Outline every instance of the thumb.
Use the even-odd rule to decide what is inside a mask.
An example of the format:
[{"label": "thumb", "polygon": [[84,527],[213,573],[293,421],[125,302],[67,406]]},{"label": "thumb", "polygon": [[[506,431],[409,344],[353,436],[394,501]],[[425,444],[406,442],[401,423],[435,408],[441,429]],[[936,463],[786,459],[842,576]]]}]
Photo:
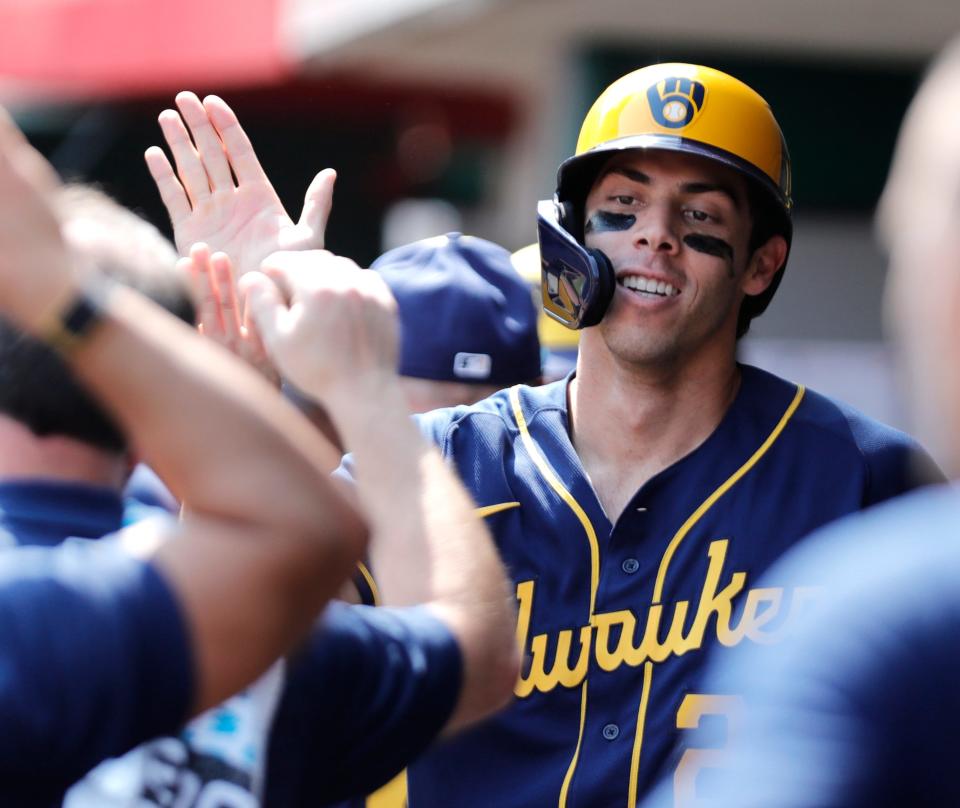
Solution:
[{"label": "thumb", "polygon": [[332,209],[334,185],[337,177],[335,170],[327,168],[317,174],[306,191],[304,206],[298,224],[309,228],[313,234],[312,248],[323,249],[324,243],[326,226]]},{"label": "thumb", "polygon": [[255,327],[268,353],[272,355],[274,346],[279,338],[283,316],[287,312],[287,307],[276,284],[265,275],[257,271],[248,273],[240,279],[238,286],[245,302],[246,314]]}]

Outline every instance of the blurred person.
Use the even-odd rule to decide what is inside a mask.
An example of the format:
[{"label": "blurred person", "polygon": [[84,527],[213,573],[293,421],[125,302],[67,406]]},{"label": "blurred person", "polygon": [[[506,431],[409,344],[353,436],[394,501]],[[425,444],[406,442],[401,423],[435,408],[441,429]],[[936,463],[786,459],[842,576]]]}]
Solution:
[{"label": "blurred person", "polygon": [[[450,233],[396,248],[378,258],[371,268],[384,279],[397,302],[400,329],[399,382],[407,409],[417,411],[477,401],[506,384],[536,381],[541,366],[535,312],[526,285],[514,270],[507,250],[483,239]],[[226,255],[219,254],[206,264],[195,263],[193,274],[200,305],[202,330],[259,369],[273,384],[281,379],[250,317],[250,308],[239,303]],[[381,605],[395,603],[393,580],[400,576],[408,593],[416,580],[433,587],[437,561],[451,550],[442,548],[419,561],[412,557],[410,547],[391,538],[383,545],[392,552],[382,559],[379,543],[374,542],[373,565],[361,564],[353,589],[341,594],[349,600]],[[267,802],[271,802],[280,782],[286,784],[284,805],[298,796],[315,801],[319,793],[317,786],[292,786],[300,782],[290,762],[303,759],[302,749],[316,744],[298,733],[294,745],[281,716],[295,714],[293,708],[280,713],[281,719],[272,729],[272,749],[285,749],[284,754],[272,754],[265,776]],[[310,386],[310,379],[287,379],[302,408],[316,413],[316,403],[299,388]],[[197,745],[192,741],[181,747],[169,743],[154,751],[185,760],[185,748]],[[300,704],[304,699],[297,687],[287,688],[283,704]],[[417,593],[417,600],[428,600],[434,596],[428,587]],[[269,719],[260,722],[262,735],[271,732]],[[201,765],[195,759],[190,766],[197,770]],[[497,663],[488,659],[485,669]],[[311,714],[299,708],[297,714]]]},{"label": "blurred person", "polygon": [[241,688],[302,636],[364,547],[365,526],[328,481],[316,460],[329,450],[308,426],[286,408],[258,378],[129,289],[105,286],[70,245],[56,215],[58,183],[51,169],[0,110],[0,311],[17,327],[55,347],[138,448],[193,506],[184,521],[154,520],[118,534],[115,542],[7,549],[0,556],[0,608],[4,610],[0,699],[4,725],[0,798],[4,804],[51,806],[71,782],[101,759],[174,727]]},{"label": "blurred person", "polygon": [[[276,369],[325,407],[362,472],[357,494],[373,530],[373,545],[390,547],[390,569],[379,582],[387,603],[403,608],[339,607],[362,616],[356,639],[380,653],[379,665],[363,666],[341,646],[329,646],[323,625],[282,665],[275,667],[252,688],[191,723],[180,736],[156,742],[143,749],[142,771],[122,778],[136,786],[138,805],[199,805],[215,797],[246,805],[318,805],[362,794],[385,783],[440,733],[453,733],[487,715],[509,698],[518,663],[512,628],[515,617],[501,564],[490,540],[460,486],[410,422],[395,367],[395,322],[383,320],[366,330],[354,293],[368,287],[390,296],[381,278],[322,251],[273,254],[243,281],[251,318]],[[337,335],[352,333],[360,347],[354,354],[315,350],[315,345],[337,345]],[[375,374],[363,370],[367,354],[383,355],[382,343],[393,344],[394,352]],[[348,726],[335,732],[319,731],[332,717],[342,715]],[[194,260],[212,260],[205,249],[193,248]],[[422,498],[429,487],[431,502]]]},{"label": "blurred person", "polygon": [[[360,273],[354,264],[317,250],[271,254],[241,281],[246,293],[237,296],[229,256],[196,244],[189,249],[190,274],[196,281],[202,331],[242,356],[272,382],[286,377],[326,410],[361,472],[362,482],[355,488],[377,545],[395,547],[393,560],[380,585],[397,609],[338,609],[354,616],[356,643],[370,664],[379,652],[379,664],[358,665],[358,652],[328,644],[323,624],[286,662],[273,668],[253,687],[191,723],[181,734],[148,745],[120,771],[89,783],[70,806],[136,799],[138,804],[200,804],[215,797],[247,805],[319,804],[372,790],[394,774],[440,732],[450,733],[485,716],[509,698],[518,665],[512,629],[516,618],[501,564],[468,498],[437,455],[410,423],[396,373],[396,337],[382,320],[376,328],[364,329],[364,310],[357,310],[356,291],[373,287],[392,300],[388,288],[376,273]],[[322,184],[314,200],[325,212],[314,220],[320,240],[330,205],[333,181]],[[327,733],[317,732],[333,715],[349,716],[349,729]],[[380,364],[364,372],[372,359],[384,356],[383,343],[393,347],[389,370]],[[342,353],[337,347],[349,336],[359,344],[356,354]],[[428,487],[434,502],[421,499]]]},{"label": "blurred person", "polygon": [[[777,580],[819,589],[816,602],[793,622],[785,641],[773,648],[746,647],[717,661],[709,676],[710,685],[720,691],[743,693],[748,697],[725,756],[716,751],[702,782],[677,784],[704,805],[744,808],[883,808],[887,806],[943,806],[960,804],[960,785],[953,769],[953,725],[960,717],[960,655],[956,641],[960,628],[960,545],[957,540],[960,506],[956,481],[960,472],[960,375],[954,350],[960,343],[960,120],[960,40],[955,39],[936,61],[907,112],[878,212],[878,231],[890,254],[885,313],[900,352],[905,391],[919,431],[940,449],[952,485],[928,489],[849,518],[816,534],[781,561],[770,575]],[[650,805],[673,805],[668,796],[658,797]]]},{"label": "blurred person", "polygon": [[[221,702],[304,634],[363,546],[364,526],[327,481],[329,446],[266,386],[218,349],[178,329],[127,292],[82,293],[72,305],[70,265],[89,257],[61,242],[60,226],[40,189],[56,194],[51,170],[8,122],[0,137],[17,159],[7,166],[0,148],[1,245],[0,286],[5,310],[19,328],[39,333],[64,352],[73,370],[104,399],[133,438],[190,505],[183,522],[149,522],[117,535],[145,550],[158,545],[156,569],[123,561],[116,538],[98,543],[67,542],[59,553],[14,549],[3,554],[5,579],[24,593],[4,605],[36,607],[36,620],[9,619],[5,687],[8,734],[6,795],[22,804],[57,804],[62,789],[92,764],[141,740],[175,729],[189,714]],[[454,482],[445,487],[439,507],[421,501],[421,478],[453,480],[414,431],[414,440],[379,453],[376,474],[402,475],[402,483],[386,490],[357,488],[358,502],[382,531],[385,508],[411,547],[452,525],[469,547],[471,591],[445,586],[432,601],[403,611],[332,608],[296,655],[310,663],[311,727],[344,727],[324,742],[312,732],[303,750],[306,776],[318,780],[321,796],[376,786],[444,724],[453,729],[495,707],[508,695],[515,670],[511,609],[498,559],[468,500]],[[326,273],[320,286],[286,274],[284,299],[261,301],[261,316],[273,316],[285,361],[310,337],[336,346],[329,359],[313,358],[315,395],[348,399],[356,388],[389,391],[396,355],[394,304],[385,286],[372,273],[356,284],[341,273]],[[476,675],[477,657],[490,664],[494,648],[506,649],[504,668]],[[238,793],[229,783],[211,782],[202,799],[233,799]],[[344,430],[365,466],[364,437],[345,423]],[[42,649],[53,666],[48,681],[35,679]],[[349,312],[350,330],[316,308]],[[71,685],[64,694],[58,660],[71,671]],[[296,312],[309,309],[310,335],[288,305]],[[403,709],[417,717],[403,725],[392,718]],[[377,740],[389,734],[399,742],[379,750]],[[195,705],[190,705],[192,668],[197,668]],[[117,260],[138,261],[135,246]],[[218,732],[230,723],[221,704]],[[149,710],[138,702],[143,693],[154,700]],[[56,618],[76,632],[68,638]],[[53,707],[66,711],[50,722]]]},{"label": "blurred person", "polygon": [[[526,659],[512,705],[489,721],[433,748],[409,770],[410,805],[505,806],[634,804],[679,757],[688,773],[705,761],[696,729],[703,721],[723,726],[730,700],[698,686],[708,656],[745,642],[762,643],[804,594],[778,584],[758,588],[755,580],[787,549],[816,527],[913,487],[912,465],[925,457],[913,440],[834,401],[734,360],[737,341],[769,303],[784,271],[792,235],[789,160],[781,131],[764,99],[734,77],[697,65],[667,64],[635,70],[605,90],[586,117],[575,155],[560,167],[556,199],[538,205],[544,305],[553,318],[582,331],[576,374],[541,388],[517,386],[470,406],[435,411],[418,418],[419,425],[458,472],[486,518],[514,581],[519,608],[517,638]],[[240,148],[245,165],[253,152],[220,100],[177,97],[181,112],[194,133],[195,149],[181,120],[165,129],[180,175],[154,150],[147,157],[180,234],[223,237],[216,247],[256,256],[291,232],[259,174],[250,178],[262,204],[255,221],[274,221],[274,229],[242,229],[232,207],[252,197],[237,184],[211,194],[223,169],[204,165]],[[209,216],[217,192],[226,200]]]},{"label": "blurred person", "polygon": [[[39,339],[27,335],[5,319],[0,319],[0,529],[11,544],[57,545],[69,536],[98,539],[151,512],[123,495],[134,461],[123,431],[75,378],[61,357]],[[192,323],[194,310],[183,278],[175,272],[176,252],[156,229],[94,188],[73,185],[60,190],[54,198],[68,247],[93,265],[102,274],[135,289],[183,320]]]}]

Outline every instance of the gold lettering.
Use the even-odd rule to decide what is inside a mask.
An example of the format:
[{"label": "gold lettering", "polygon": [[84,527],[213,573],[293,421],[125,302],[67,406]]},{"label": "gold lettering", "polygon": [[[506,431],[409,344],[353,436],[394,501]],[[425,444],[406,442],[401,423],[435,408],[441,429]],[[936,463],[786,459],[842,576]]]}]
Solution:
[{"label": "gold lettering", "polygon": [[[633,638],[636,626],[636,619],[634,614],[628,610],[596,614],[592,620],[598,631],[595,638],[595,651],[597,662],[602,669],[608,671],[615,671],[622,663],[634,664],[628,661],[631,657]],[[622,628],[615,650],[611,652],[609,648],[609,636],[611,628],[618,625]]]},{"label": "gold lettering", "polygon": [[[733,572],[726,586],[720,588],[730,540],[711,541],[708,550],[709,563],[690,630],[683,634],[692,603],[684,599],[671,604],[654,603],[647,609],[641,634],[639,622],[641,615],[627,609],[594,614],[589,625],[559,630],[555,636],[556,648],[549,668],[547,656],[553,635],[545,633],[530,637],[535,587],[534,580],[517,583],[518,616],[516,639],[522,654],[529,658],[529,667],[516,684],[514,694],[520,698],[528,697],[535,691],[548,692],[557,687],[574,688],[585,680],[592,652],[601,670],[613,672],[623,665],[639,667],[648,661],[658,663],[702,647],[710,620],[715,616],[717,641],[730,647],[746,640],[766,644],[780,639],[782,624],[773,629],[766,628],[783,610],[784,590],[780,588],[760,588],[748,590],[742,616],[735,627],[731,626],[734,599],[746,588],[746,572]],[[799,588],[793,591],[790,613],[800,609],[809,598],[808,590]],[[673,610],[665,640],[660,640],[665,611],[672,604]],[[570,665],[575,637],[580,642],[576,661]],[[619,629],[619,635],[614,641],[613,636]]]},{"label": "gold lettering", "polygon": [[[556,650],[550,671],[546,671],[546,659],[549,634],[535,635],[530,644],[530,667],[528,673],[519,678],[514,691],[519,698],[527,697],[535,690],[548,693],[558,685],[569,688],[578,686],[586,676],[590,658],[592,626],[586,625],[579,629],[580,652],[574,667],[568,667],[573,637],[573,630],[565,629],[558,632]],[[518,611],[517,640],[522,653],[526,652],[529,633],[535,584],[532,580],[517,585]]]},{"label": "gold lettering", "polygon": [[698,649],[702,646],[705,632],[711,615],[716,615],[716,632],[718,640],[723,644],[729,646],[736,643],[729,626],[732,609],[732,600],[745,586],[746,574],[742,572],[734,573],[728,585],[718,592],[719,583],[726,557],[729,540],[712,541],[708,550],[710,560],[704,585],[692,628],[684,644],[684,650]]}]

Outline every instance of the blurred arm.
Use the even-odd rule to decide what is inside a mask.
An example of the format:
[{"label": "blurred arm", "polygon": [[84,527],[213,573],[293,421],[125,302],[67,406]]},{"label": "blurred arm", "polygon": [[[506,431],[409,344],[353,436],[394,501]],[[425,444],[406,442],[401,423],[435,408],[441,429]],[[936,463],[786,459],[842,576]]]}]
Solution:
[{"label": "blurred arm", "polygon": [[[397,330],[394,301],[379,275],[359,270],[353,263],[325,252],[275,253],[262,266],[275,283],[251,275],[246,282],[251,306],[267,348],[283,375],[326,407],[345,445],[356,460],[358,502],[371,527],[374,566],[384,602],[389,605],[427,604],[456,635],[463,657],[463,688],[449,728],[456,728],[490,713],[508,700],[517,674],[518,656],[514,637],[515,612],[504,570],[484,523],[475,515],[473,502],[434,448],[424,441],[409,417],[396,372]],[[317,349],[336,344],[336,350]]]},{"label": "blurred arm", "polygon": [[[331,447],[253,371],[131,291],[117,287],[102,304],[102,318],[66,357],[73,369],[116,418],[138,448],[178,496],[190,502],[191,514],[175,527],[154,527],[153,540],[170,539],[156,549],[155,562],[181,606],[192,641],[197,679],[195,710],[213,705],[251,680],[301,636],[349,572],[363,546],[364,528],[352,509],[335,493],[324,471],[330,464]],[[50,198],[59,184],[52,171],[0,109],[0,308],[25,331],[47,338],[81,292],[84,283],[63,240]]]}]

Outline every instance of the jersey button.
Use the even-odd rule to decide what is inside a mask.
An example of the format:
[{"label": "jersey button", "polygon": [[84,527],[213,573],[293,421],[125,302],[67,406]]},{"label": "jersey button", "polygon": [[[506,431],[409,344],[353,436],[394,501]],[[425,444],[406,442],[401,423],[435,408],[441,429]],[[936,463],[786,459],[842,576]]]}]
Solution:
[{"label": "jersey button", "polygon": [[603,726],[602,733],[604,738],[609,741],[615,740],[619,735],[620,731],[618,725],[611,723]]},{"label": "jersey button", "polygon": [[633,574],[637,572],[640,566],[639,561],[634,558],[628,558],[623,561],[621,566],[623,571],[628,574]]}]

